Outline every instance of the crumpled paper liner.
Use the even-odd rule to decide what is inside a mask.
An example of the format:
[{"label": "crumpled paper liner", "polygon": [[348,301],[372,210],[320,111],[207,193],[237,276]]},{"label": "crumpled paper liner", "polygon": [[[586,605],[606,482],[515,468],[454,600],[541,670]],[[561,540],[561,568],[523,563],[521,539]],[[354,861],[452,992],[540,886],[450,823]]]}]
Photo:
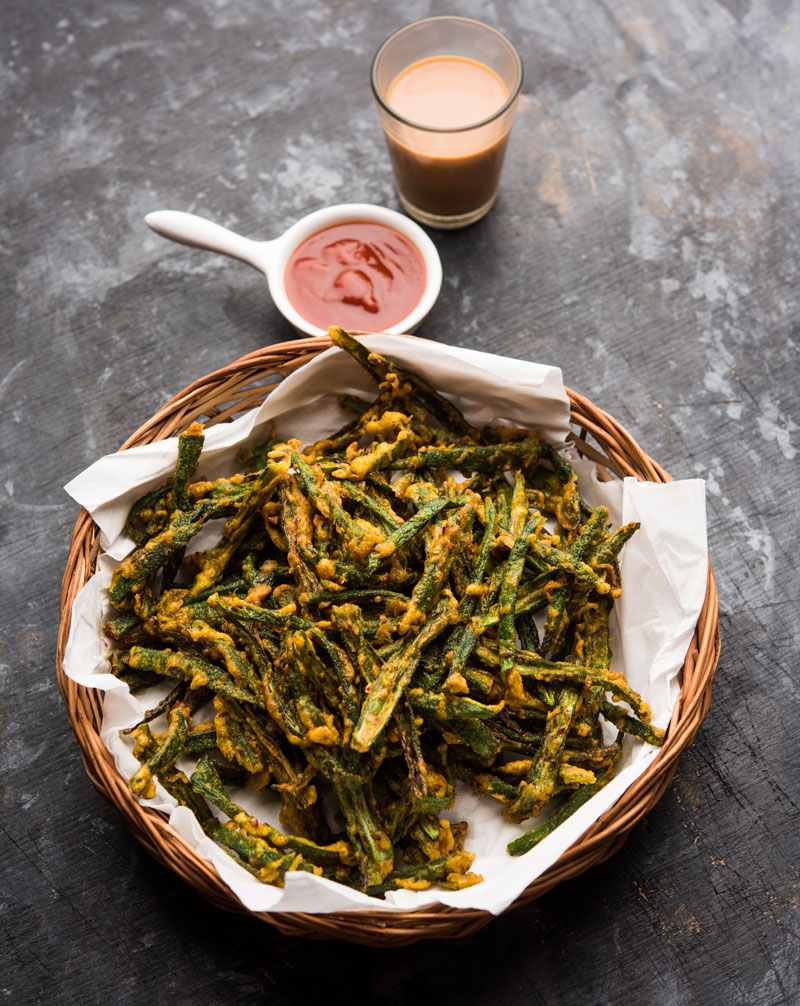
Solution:
[{"label": "crumpled paper liner", "polygon": [[[623,592],[612,611],[612,669],[624,671],[630,685],[651,705],[654,724],[666,728],[680,690],[679,673],[702,607],[708,577],[704,485],[700,479],[658,485],[632,479],[600,483],[592,463],[579,459],[565,439],[569,431],[569,405],[559,369],[398,336],[365,336],[369,346],[422,375],[459,406],[473,424],[524,426],[536,430],[557,446],[578,470],[581,491],[590,505],[607,505],[614,527],[637,519],[643,525],[622,551]],[[510,857],[505,851],[507,843],[544,820],[544,816],[516,826],[501,817],[501,804],[460,784],[455,807],[445,814],[451,821],[466,820],[469,825],[465,848],[477,854],[472,869],[486,878],[481,884],[456,892],[440,890],[389,892],[382,901],[329,880],[306,873],[288,873],[283,890],[259,882],[205,835],[191,812],[177,805],[159,785],[154,799],[141,802],[166,813],[177,832],[212,864],[244,906],[254,912],[409,911],[436,904],[501,913],[529,884],[548,869],[614,803],[655,758],[659,750],[627,736],[615,778],[550,835],[522,857]],[[105,690],[101,736],[123,777],[129,778],[138,766],[129,741],[120,737],[119,729],[134,724],[157,699],[147,693],[134,696],[108,669],[102,625],[110,612],[106,594],[114,567],[133,547],[123,528],[130,505],[144,493],[168,481],[177,457],[177,439],[172,438],[102,458],[70,482],[65,490],[89,512],[100,528],[101,555],[97,571],[76,597],[63,665],[66,675],[81,685]],[[375,386],[348,355],[333,347],[282,381],[259,408],[208,430],[197,478],[232,473],[235,453],[244,442],[262,440],[273,425],[278,436],[312,442],[332,432],[348,419],[335,402],[340,393],[375,396]],[[278,827],[279,802],[270,795],[242,790],[230,796],[257,817]],[[191,548],[208,547],[198,535]],[[208,536],[219,533],[220,527],[204,529]]]}]

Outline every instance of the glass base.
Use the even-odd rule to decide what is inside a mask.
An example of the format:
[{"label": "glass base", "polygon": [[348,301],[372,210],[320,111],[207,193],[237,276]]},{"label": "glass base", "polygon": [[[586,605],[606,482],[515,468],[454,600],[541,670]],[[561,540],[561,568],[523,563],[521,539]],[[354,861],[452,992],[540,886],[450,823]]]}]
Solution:
[{"label": "glass base", "polygon": [[432,228],[444,230],[459,229],[470,225],[481,219],[492,209],[497,197],[497,192],[485,203],[476,209],[464,214],[446,216],[434,214],[418,208],[412,204],[398,191],[398,197],[403,208],[411,217],[424,225]]}]

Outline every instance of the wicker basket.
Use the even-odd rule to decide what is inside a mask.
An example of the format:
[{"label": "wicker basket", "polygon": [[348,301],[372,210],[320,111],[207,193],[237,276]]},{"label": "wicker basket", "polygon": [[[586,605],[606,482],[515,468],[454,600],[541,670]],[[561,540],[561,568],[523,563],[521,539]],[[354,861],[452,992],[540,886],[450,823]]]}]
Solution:
[{"label": "wicker basket", "polygon": [[[83,510],[74,527],[62,588],[57,659],[58,681],[70,721],[81,746],[87,772],[94,786],[116,807],[135,836],[156,859],[178,873],[215,906],[249,915],[216,873],[215,869],[177,835],[162,814],[138,804],[100,739],[103,695],[67,679],[61,666],[75,597],[93,572],[98,551],[98,528]],[[564,855],[519,896],[511,907],[528,903],[560,883],[605,860],[622,846],[631,828],[658,802],[674,774],[680,754],[690,744],[707,713],[719,653],[718,596],[710,567],[705,600],[683,667],[681,690],[664,744],[655,760],[627,791]],[[328,339],[311,338],[279,344],[256,351],[186,387],[129,438],[121,449],[160,440],[178,434],[196,419],[212,426],[260,404],[279,380],[330,346]],[[260,913],[256,915],[287,935],[345,940],[369,945],[399,946],[423,939],[457,938],[472,933],[487,924],[493,916],[485,911],[436,906],[422,910],[393,914],[364,912],[324,914]],[[601,478],[629,476],[660,483],[671,481],[670,476],[639,447],[629,434],[610,416],[579,395],[569,390],[575,444],[583,455],[596,462]]]}]

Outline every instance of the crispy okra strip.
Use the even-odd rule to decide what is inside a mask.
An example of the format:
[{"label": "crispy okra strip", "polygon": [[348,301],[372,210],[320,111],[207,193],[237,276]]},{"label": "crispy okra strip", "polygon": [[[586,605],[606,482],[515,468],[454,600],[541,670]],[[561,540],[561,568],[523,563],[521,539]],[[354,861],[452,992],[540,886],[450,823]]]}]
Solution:
[{"label": "crispy okra strip", "polygon": [[353,395],[341,395],[338,399],[338,404],[341,409],[354,413],[355,416],[360,416],[369,409],[372,403],[368,402]]},{"label": "crispy okra strip", "polygon": [[442,722],[434,718],[429,718],[429,722],[441,731],[444,739],[449,744],[462,742],[473,751],[481,760],[487,764],[491,763],[500,752],[502,745],[487,723],[480,719],[470,718],[458,719]]},{"label": "crispy okra strip", "polygon": [[535,515],[527,521],[512,546],[506,565],[498,602],[499,615],[498,628],[499,649],[501,658],[500,675],[504,685],[507,684],[514,667],[514,659],[516,632],[515,623],[516,599],[525,559],[528,550],[535,545],[536,536],[544,524],[544,518],[540,515]]},{"label": "crispy okra strip", "polygon": [[[433,860],[390,873],[381,884],[367,888],[367,893],[374,896],[380,896],[391,890],[403,889],[412,890],[425,890],[435,883],[445,886],[448,881],[455,887],[466,886],[480,882],[483,878],[468,871],[474,860],[474,854],[463,850],[455,850],[445,855]],[[463,885],[456,882],[456,877],[469,882]]]},{"label": "crispy okra strip", "polygon": [[[513,803],[518,796],[519,792],[516,784],[503,777],[502,773],[513,776],[519,774],[516,770],[518,766],[523,766],[529,763],[527,759],[519,763],[501,763],[494,766],[495,772],[475,771],[471,766],[461,763],[456,770],[459,778],[470,784],[474,791],[480,794],[490,796],[507,804]],[[558,774],[558,790],[575,789],[592,783],[597,780],[593,772],[570,765],[561,765]]]},{"label": "crispy okra strip", "polygon": [[216,505],[213,501],[203,500],[192,512],[177,510],[173,512],[165,528],[121,563],[114,572],[109,590],[109,601],[117,610],[124,611],[131,607],[135,596],[141,593],[153,575],[176,554],[182,551],[207,520],[215,516]]},{"label": "crispy okra strip", "polygon": [[[296,607],[293,602],[279,608],[265,608],[250,602],[243,598],[228,595],[224,597],[212,594],[208,603],[211,609],[220,612],[226,617],[257,623],[261,623],[278,630],[299,630],[311,628],[316,624],[311,620],[295,614]],[[199,613],[198,605],[192,604],[189,610]]]},{"label": "crispy okra strip", "polygon": [[[187,496],[193,506],[203,498],[215,499],[218,503],[227,503],[234,507],[242,497],[249,483],[256,476],[246,476],[238,473],[228,478],[221,478],[211,481],[198,480],[187,485]],[[229,516],[228,507],[223,507],[220,516]]]},{"label": "crispy okra strip", "polygon": [[280,657],[280,650],[276,647],[274,654],[268,655],[266,645],[256,626],[240,621],[233,616],[248,646],[248,651],[261,679],[265,707],[274,721],[282,730],[289,740],[298,743],[305,735],[305,731],[293,705],[282,686],[282,676],[275,670],[274,661]]},{"label": "crispy okra strip", "polygon": [[408,596],[396,591],[381,589],[372,589],[364,588],[338,591],[334,590],[321,590],[310,593],[307,598],[309,604],[342,603],[357,601],[364,603],[378,603],[382,601],[391,600],[405,604],[409,601]]},{"label": "crispy okra strip", "polygon": [[397,527],[384,539],[374,546],[367,563],[367,570],[371,574],[377,570],[383,560],[388,558],[410,541],[422,530],[429,525],[442,510],[461,506],[467,501],[462,498],[437,497],[422,505],[413,516]]},{"label": "crispy okra strip", "polygon": [[115,650],[108,655],[109,669],[118,679],[126,683],[131,693],[162,683],[162,679],[157,674],[132,668],[126,663],[127,653],[120,650]]},{"label": "crispy okra strip", "polygon": [[380,675],[381,662],[366,637],[362,612],[356,604],[346,603],[332,608],[331,618],[339,633],[352,664],[357,668],[364,682],[369,685]]},{"label": "crispy okra strip", "polygon": [[291,462],[303,491],[308,495],[317,510],[334,523],[338,530],[350,540],[349,547],[354,558],[361,559],[367,555],[375,542],[380,540],[382,536],[378,528],[362,518],[353,518],[344,509],[336,486],[324,478],[320,467],[316,466],[319,473],[319,480],[311,466],[296,453],[292,453]]},{"label": "crispy okra strip", "polygon": [[513,856],[527,852],[553,831],[607,784],[614,775],[613,766],[610,766],[596,778],[595,782],[587,784],[579,788],[560,809],[541,825],[509,843],[506,851]]},{"label": "crispy okra strip", "polygon": [[188,494],[187,487],[196,469],[204,442],[203,426],[195,421],[178,439],[178,449],[173,492],[173,508],[181,510],[189,510],[191,506]]},{"label": "crispy okra strip", "polygon": [[515,626],[522,648],[534,652],[539,652],[541,646],[541,642],[537,625],[530,610],[521,613],[517,613],[515,620]]},{"label": "crispy okra strip", "polygon": [[358,774],[347,769],[360,767],[358,757],[354,751],[347,759],[348,765],[344,764],[335,749],[311,743],[306,749],[306,755],[312,765],[330,781],[345,820],[346,831],[357,859],[361,889],[380,882],[392,869],[394,854],[392,843],[379,821],[371,785]]},{"label": "crispy okra strip", "polygon": [[395,366],[379,354],[369,349],[339,326],[332,326],[329,330],[329,335],[334,344],[350,354],[380,386],[386,381],[387,375],[395,375],[398,380],[408,383],[415,395],[434,417],[448,429],[461,436],[473,436],[476,432],[464,418],[460,411],[450,402],[436,391],[430,384],[418,375]]},{"label": "crispy okra strip", "polygon": [[387,772],[386,777],[389,786],[396,798],[386,809],[384,816],[387,830],[394,842],[399,842],[413,825],[421,814],[431,814],[438,815],[454,805],[457,781],[451,759],[447,758],[440,766],[426,765],[427,773],[427,792],[423,794],[415,793],[408,778],[402,779]]},{"label": "crispy okra strip", "polygon": [[449,821],[434,814],[418,814],[417,819],[409,828],[405,840],[402,845],[404,858],[407,862],[419,861],[428,862],[452,851],[454,844],[454,840]]},{"label": "crispy okra strip", "polygon": [[142,620],[135,612],[129,611],[122,614],[106,622],[103,627],[104,633],[118,642],[125,642],[125,637],[137,630],[142,626]]},{"label": "crispy okra strip", "polygon": [[[168,731],[157,748],[131,777],[129,785],[133,794],[151,800],[155,795],[154,776],[171,767],[181,754],[191,725],[191,708],[182,702],[171,709],[168,719]],[[141,727],[136,730],[133,736],[138,737]]]},{"label": "crispy okra strip", "polygon": [[471,581],[459,603],[459,615],[462,622],[448,641],[447,648],[452,654],[449,668],[450,674],[457,675],[462,673],[477,641],[477,636],[472,625],[467,621],[472,615],[479,597],[484,588],[483,582],[491,550],[494,543],[498,517],[497,512],[491,499],[487,497],[484,503],[484,530],[472,574]]},{"label": "crispy okra strip", "polygon": [[390,839],[379,823],[373,802],[368,795],[368,788],[363,783],[347,782],[333,779],[333,787],[344,816],[347,835],[357,857],[362,890],[381,885],[392,870],[394,859],[394,850]]},{"label": "crispy okra strip", "polygon": [[623,546],[632,536],[640,526],[640,522],[633,522],[619,528],[600,544],[591,557],[590,562],[596,569],[603,569],[610,579],[614,589],[613,597],[619,592],[620,577],[619,566],[619,555]]},{"label": "crispy okra strip", "polygon": [[206,687],[213,691],[241,701],[258,704],[262,701],[257,692],[240,686],[226,670],[213,662],[190,652],[167,649],[161,650],[139,646],[133,646],[130,651],[127,659],[130,666],[142,670],[155,672],[163,677],[175,678],[188,682],[192,690]]},{"label": "crispy okra strip", "polygon": [[[622,675],[617,672],[606,669],[596,669],[566,662],[546,661],[537,654],[518,649],[515,653],[515,665],[523,678],[529,677],[550,683],[573,683],[577,685],[598,685],[622,701],[627,702],[638,716],[647,724],[650,719],[650,709],[642,697],[629,686]],[[486,640],[476,648],[476,652],[481,660],[489,666],[500,666],[501,657],[490,641]]]},{"label": "crispy okra strip", "polygon": [[233,639],[227,632],[218,630],[202,619],[192,619],[184,638],[188,637],[192,642],[203,647],[204,652],[209,651],[211,656],[220,661],[239,687],[253,694],[259,695],[260,679],[253,665],[245,653],[236,646]]},{"label": "crispy okra strip", "polygon": [[133,733],[137,728],[143,724],[151,722],[159,716],[163,714],[168,714],[170,710],[185,699],[188,684],[184,681],[179,681],[172,691],[153,707],[145,711],[138,723],[136,725],[119,730],[121,735],[125,735]]},{"label": "crispy okra strip", "polygon": [[301,856],[295,852],[283,853],[273,849],[263,839],[253,837],[238,830],[234,823],[224,824],[213,818],[203,823],[203,829],[214,841],[255,869],[261,880],[281,886],[285,874],[291,870],[315,873],[314,867],[304,862]]},{"label": "crispy okra strip", "polygon": [[379,381],[380,392],[371,403],[362,402],[362,407],[355,417],[326,438],[304,448],[303,453],[304,457],[313,460],[336,457],[353,443],[358,441],[365,433],[365,426],[371,419],[379,419],[384,412],[391,409],[398,399],[402,400],[404,409],[411,405],[406,394],[411,388],[402,389],[394,382],[388,385],[381,385]]},{"label": "crispy okra strip", "polygon": [[400,740],[404,758],[407,766],[411,790],[415,797],[423,797],[427,795],[428,789],[428,769],[422,749],[419,732],[413,710],[409,707],[408,696],[403,696],[395,709],[393,721]]},{"label": "crispy okra strip", "polygon": [[[612,602],[608,594],[582,604],[577,614],[573,637],[573,658],[590,667],[600,669],[608,669],[610,664],[608,618]],[[594,684],[586,692],[581,713],[581,719],[587,731],[603,734],[598,720],[601,704],[605,697],[603,687]]]},{"label": "crispy okra strip", "polygon": [[[520,586],[515,603],[515,611],[517,615],[528,612],[532,613],[542,608],[547,602],[552,593],[564,584],[564,576],[556,572],[547,571],[525,582]],[[500,603],[492,605],[476,619],[475,626],[479,633],[498,624],[500,617]]]},{"label": "crispy okra strip", "polygon": [[345,729],[344,741],[348,744],[350,734],[357,720],[360,708],[359,695],[356,687],[354,670],[347,653],[343,648],[337,645],[323,632],[319,630],[311,630],[310,635],[319,642],[328,655],[336,678],[340,697],[338,704],[341,708]]},{"label": "crispy okra strip", "polygon": [[287,476],[281,483],[280,492],[283,529],[288,543],[287,562],[291,573],[300,590],[298,598],[303,616],[309,616],[307,605],[301,600],[311,592],[319,590],[320,584],[315,571],[310,567],[305,558],[313,540],[313,513],[311,504],[299,489],[293,476]]},{"label": "crispy okra strip", "polygon": [[[553,593],[550,598],[542,643],[542,652],[560,651],[569,621],[567,602],[570,592],[570,587],[565,585]],[[577,561],[582,562],[590,555],[604,531],[608,517],[607,507],[600,506],[595,508],[581,533],[570,549],[570,556]]]},{"label": "crispy okra strip", "polygon": [[312,659],[306,634],[297,631],[285,640],[286,656],[286,666],[298,716],[305,729],[304,742],[322,745],[335,745],[339,743],[340,736],[330,713],[321,709],[315,699],[309,686],[309,679],[313,679],[314,672],[309,664]]},{"label": "crispy okra strip", "polygon": [[439,446],[421,447],[417,453],[397,460],[393,466],[400,471],[417,471],[423,469],[450,469],[466,472],[501,470],[512,468],[535,466],[539,458],[542,440],[533,433],[527,440],[489,445],[477,445],[467,444],[449,447]]},{"label": "crispy okra strip", "polygon": [[512,489],[506,480],[504,474],[494,476],[495,489],[494,500],[498,516],[498,525],[500,529],[508,531],[510,527],[511,517],[511,503]]},{"label": "crispy okra strip", "polygon": [[287,471],[289,465],[288,458],[274,459],[248,487],[235,514],[226,525],[221,538],[213,548],[205,553],[202,566],[196,576],[188,595],[189,600],[201,593],[220,580],[230,559],[245,538],[253,521],[263,505],[270,497]]},{"label": "crispy okra strip", "polygon": [[386,412],[379,420],[368,421],[364,426],[366,434],[388,432],[387,418],[397,417],[395,425],[400,426],[393,441],[386,440],[375,442],[364,452],[355,456],[333,469],[332,474],[337,479],[361,481],[367,476],[381,470],[395,467],[395,462],[406,454],[414,446],[416,439],[410,428],[410,419],[403,414]]},{"label": "crispy okra strip", "polygon": [[397,654],[382,664],[365,701],[351,742],[354,749],[361,752],[369,750],[388,721],[399,700],[402,693],[412,676],[425,646],[434,640],[457,615],[454,599],[449,595],[443,597],[430,617],[417,634],[409,637]]},{"label": "crispy okra strip", "polygon": [[277,437],[271,436],[258,444],[238,450],[236,460],[244,466],[245,474],[258,473],[270,464],[270,454],[278,442]]},{"label": "crispy okra strip", "polygon": [[[251,775],[266,772],[269,760],[265,759],[263,749],[258,733],[249,722],[245,712],[246,706],[222,696],[216,695],[214,701],[216,713],[214,721],[218,750],[232,763],[238,765]],[[287,762],[284,773],[288,779],[292,775],[291,766]]]},{"label": "crispy okra strip", "polygon": [[570,574],[577,583],[590,585],[600,594],[608,593],[611,589],[609,584],[596,573],[594,569],[586,563],[566,552],[538,538],[532,545],[532,551],[534,555],[540,557],[550,568]]},{"label": "crispy okra strip", "polygon": [[520,785],[516,800],[503,811],[503,816],[512,821],[519,822],[529,817],[538,815],[554,794],[566,739],[580,702],[581,694],[577,689],[568,687],[562,690],[555,708],[548,713],[544,737],[526,778]]},{"label": "crispy okra strip", "polygon": [[286,751],[285,737],[273,720],[246,704],[216,694],[213,701],[216,712],[214,722],[217,733],[219,750],[228,761],[239,765],[252,775],[268,772],[281,785],[294,784],[300,781],[301,785],[292,788],[285,793],[300,809],[308,809],[315,803],[317,796],[314,786],[302,784],[304,779],[304,766]]},{"label": "crispy okra strip", "polygon": [[377,519],[384,531],[390,532],[403,524],[402,518],[397,515],[388,503],[377,499],[363,488],[355,483],[345,479],[338,483],[339,488],[352,500],[359,503],[371,512]]},{"label": "crispy okra strip", "polygon": [[304,675],[311,684],[315,695],[319,698],[320,709],[328,712],[332,712],[338,709],[341,699],[336,675],[331,673],[316,651],[314,644],[315,639],[324,639],[322,633],[311,630],[294,633],[291,639],[296,651],[297,657],[301,663]]},{"label": "crispy okra strip", "polygon": [[545,443],[543,447],[543,454],[551,463],[557,480],[560,484],[561,489],[555,501],[555,515],[561,527],[569,531],[574,531],[578,526],[580,521],[582,500],[578,491],[577,480],[577,474],[570,464],[564,459],[552,445]]},{"label": "crispy okra strip", "polygon": [[[147,541],[148,533],[140,533],[136,527],[136,522],[145,511],[150,511],[160,502],[164,501],[173,490],[174,483],[171,482],[145,494],[136,501],[131,508],[126,519],[125,528],[126,532],[139,548]],[[165,516],[168,512],[165,505],[164,510]]]},{"label": "crispy okra strip", "polygon": [[203,754],[199,759],[190,779],[190,783],[195,791],[221,810],[229,819],[235,819],[239,814],[244,813],[242,808],[231,801],[227,794],[214,764],[207,754]]},{"label": "crispy okra strip", "polygon": [[[618,759],[620,752],[620,745],[623,731],[618,731],[618,739],[610,744],[601,747],[583,748],[568,747],[564,749],[562,765],[568,764],[591,769],[602,769],[613,763]],[[575,742],[568,739],[568,745]]]},{"label": "crispy okra strip", "polygon": [[[180,804],[192,811],[202,827],[207,820],[215,820],[204,799],[193,790],[186,775],[172,764],[154,771],[154,775],[167,792]],[[158,751],[159,743],[147,724],[143,724],[135,731],[136,742],[133,755],[145,763],[154,758]]]},{"label": "crispy okra strip", "polygon": [[[184,746],[184,753],[201,755],[215,750],[217,745],[216,729],[212,721],[193,726],[186,738]],[[246,776],[235,769],[240,778],[240,783],[244,782]]]},{"label": "crispy okra strip", "polygon": [[514,721],[508,718],[498,717],[489,724],[489,728],[493,734],[500,742],[503,748],[529,756],[535,756],[541,745],[546,714],[540,712],[542,728],[542,733],[536,733],[522,728]]},{"label": "crispy okra strip", "polygon": [[220,583],[209,587],[205,590],[194,596],[193,603],[207,601],[213,594],[217,593],[223,596],[233,595],[237,595],[244,592],[247,587],[248,591],[251,585],[247,578],[234,576]]},{"label": "crispy okra strip", "polygon": [[468,503],[449,516],[437,526],[438,535],[430,536],[426,546],[426,562],[420,578],[414,588],[407,608],[397,624],[397,631],[401,636],[420,625],[436,603],[449,577],[449,572],[459,546],[463,547],[471,530],[475,515],[475,508],[472,503]]},{"label": "crispy okra strip", "polygon": [[518,471],[514,473],[514,485],[509,504],[509,521],[507,529],[512,536],[517,537],[530,517],[527,501],[525,479],[523,473]]},{"label": "crispy okra strip", "polygon": [[631,716],[622,709],[604,698],[600,705],[600,710],[605,718],[611,722],[622,733],[627,733],[637,737],[654,746],[659,747],[663,745],[666,734],[665,730]]},{"label": "crispy okra strip", "polygon": [[445,692],[431,693],[419,688],[410,688],[407,694],[413,708],[441,720],[461,719],[465,718],[474,719],[491,719],[505,706],[502,701],[493,705],[484,704],[466,696],[452,695]]},{"label": "crispy okra strip", "polygon": [[225,790],[217,768],[209,756],[205,755],[199,759],[196,767],[190,778],[192,788],[234,821],[240,830],[254,838],[263,839],[278,851],[287,850],[302,854],[305,861],[322,865],[342,863],[351,866],[354,861],[353,854],[347,843],[341,840],[330,845],[323,846],[302,837],[286,835],[265,822],[257,822],[240,806],[231,801]]}]

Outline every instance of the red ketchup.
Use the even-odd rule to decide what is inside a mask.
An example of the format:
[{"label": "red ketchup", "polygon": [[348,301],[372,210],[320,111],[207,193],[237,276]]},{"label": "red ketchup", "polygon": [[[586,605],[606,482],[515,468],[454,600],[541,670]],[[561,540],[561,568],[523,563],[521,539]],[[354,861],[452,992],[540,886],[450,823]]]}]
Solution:
[{"label": "red ketchup", "polygon": [[333,324],[358,331],[383,331],[405,318],[419,303],[426,285],[426,269],[422,255],[414,243],[393,228],[374,222],[356,220],[330,226],[312,235],[300,244],[289,259],[285,275],[286,293],[295,310],[310,323],[325,330]]}]

